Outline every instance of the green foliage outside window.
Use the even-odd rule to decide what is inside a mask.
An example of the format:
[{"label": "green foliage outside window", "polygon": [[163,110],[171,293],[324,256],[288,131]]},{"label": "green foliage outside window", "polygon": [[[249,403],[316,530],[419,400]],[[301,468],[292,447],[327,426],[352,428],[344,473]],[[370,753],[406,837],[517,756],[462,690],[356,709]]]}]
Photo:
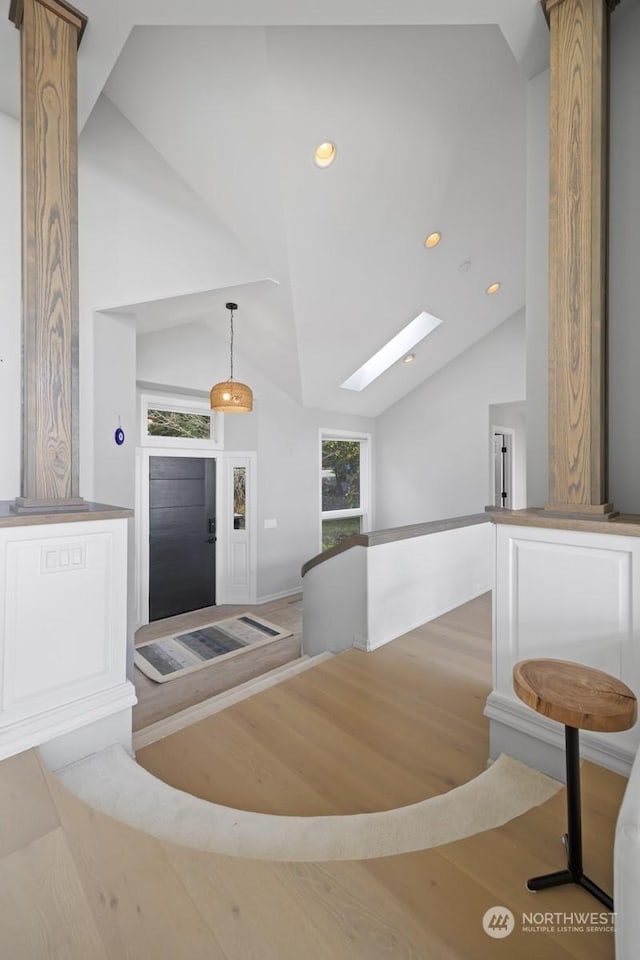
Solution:
[{"label": "green foliage outside window", "polygon": [[210,439],[211,431],[211,419],[209,415],[185,413],[155,409],[148,409],[147,430],[149,436],[161,436],[178,438],[201,439]]},{"label": "green foliage outside window", "polygon": [[246,529],[246,467],[233,467],[233,473],[234,495],[234,529]]},{"label": "green foliage outside window", "polygon": [[360,532],[361,522],[361,517],[349,517],[345,518],[336,518],[322,521],[322,549],[323,551],[337,545],[349,537]]},{"label": "green foliage outside window", "polygon": [[322,440],[322,511],[348,509],[358,509],[360,505],[360,442],[356,440]]}]

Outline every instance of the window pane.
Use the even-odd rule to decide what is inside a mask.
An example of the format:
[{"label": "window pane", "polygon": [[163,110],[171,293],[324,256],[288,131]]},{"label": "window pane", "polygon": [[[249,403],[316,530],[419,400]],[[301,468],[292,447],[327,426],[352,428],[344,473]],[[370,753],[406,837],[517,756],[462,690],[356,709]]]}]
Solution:
[{"label": "window pane", "polygon": [[196,439],[210,439],[211,427],[211,417],[207,414],[200,414],[182,413],[174,411],[168,411],[148,408],[147,430],[148,435]]},{"label": "window pane", "polygon": [[360,532],[361,526],[361,517],[350,517],[348,518],[342,518],[326,520],[322,520],[322,547],[323,551],[338,544],[347,538]]},{"label": "window pane", "polygon": [[233,525],[236,530],[246,530],[246,467],[233,467],[234,499],[233,509],[234,509]]},{"label": "window pane", "polygon": [[360,494],[360,440],[322,440],[322,511],[345,509],[359,509],[361,505]]}]

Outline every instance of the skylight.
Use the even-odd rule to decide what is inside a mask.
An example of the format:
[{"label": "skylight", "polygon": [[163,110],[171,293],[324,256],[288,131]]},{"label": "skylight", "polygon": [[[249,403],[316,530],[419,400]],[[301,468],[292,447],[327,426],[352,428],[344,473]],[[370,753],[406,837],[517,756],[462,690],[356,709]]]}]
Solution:
[{"label": "skylight", "polygon": [[417,344],[441,324],[441,319],[423,311],[348,378],[341,384],[341,388],[356,391],[362,391],[378,377],[396,362],[402,358]]}]

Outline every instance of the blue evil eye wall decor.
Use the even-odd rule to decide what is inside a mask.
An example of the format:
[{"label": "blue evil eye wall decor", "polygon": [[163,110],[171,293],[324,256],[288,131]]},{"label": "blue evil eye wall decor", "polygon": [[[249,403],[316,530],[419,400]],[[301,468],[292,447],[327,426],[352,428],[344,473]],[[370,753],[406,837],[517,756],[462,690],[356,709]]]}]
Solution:
[{"label": "blue evil eye wall decor", "polygon": [[120,446],[124,443],[125,439],[125,434],[120,424],[115,431],[114,436],[115,441],[116,445]]}]

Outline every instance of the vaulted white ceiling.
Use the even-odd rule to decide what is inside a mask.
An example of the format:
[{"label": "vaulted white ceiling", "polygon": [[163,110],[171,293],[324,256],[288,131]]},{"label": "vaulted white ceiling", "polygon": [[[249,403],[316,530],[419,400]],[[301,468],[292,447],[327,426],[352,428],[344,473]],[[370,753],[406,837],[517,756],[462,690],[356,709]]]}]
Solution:
[{"label": "vaulted white ceiling", "polygon": [[[255,284],[233,292],[251,330],[253,360],[260,359],[265,372],[309,406],[375,416],[508,317],[524,304],[525,122],[526,78],[545,64],[546,30],[537,0],[342,0],[203,3],[196,0],[122,0],[108,4],[85,0],[90,22],[80,52],[80,114],[85,119],[101,90],[240,241],[260,267]],[[342,390],[338,385],[423,309],[444,321],[417,349],[414,365],[397,364],[359,395]],[[144,332],[205,317],[224,328],[223,291],[138,307],[139,325]],[[337,143],[337,161],[324,171],[311,162],[315,146],[326,138]],[[16,51],[3,29],[0,36],[2,76]],[[15,113],[15,90],[3,78],[1,110]],[[426,251],[422,241],[434,229],[444,235],[439,247]],[[288,371],[282,369],[282,352],[269,347],[277,340],[287,344]],[[504,285],[495,297],[486,296],[485,287],[496,279]]]}]

